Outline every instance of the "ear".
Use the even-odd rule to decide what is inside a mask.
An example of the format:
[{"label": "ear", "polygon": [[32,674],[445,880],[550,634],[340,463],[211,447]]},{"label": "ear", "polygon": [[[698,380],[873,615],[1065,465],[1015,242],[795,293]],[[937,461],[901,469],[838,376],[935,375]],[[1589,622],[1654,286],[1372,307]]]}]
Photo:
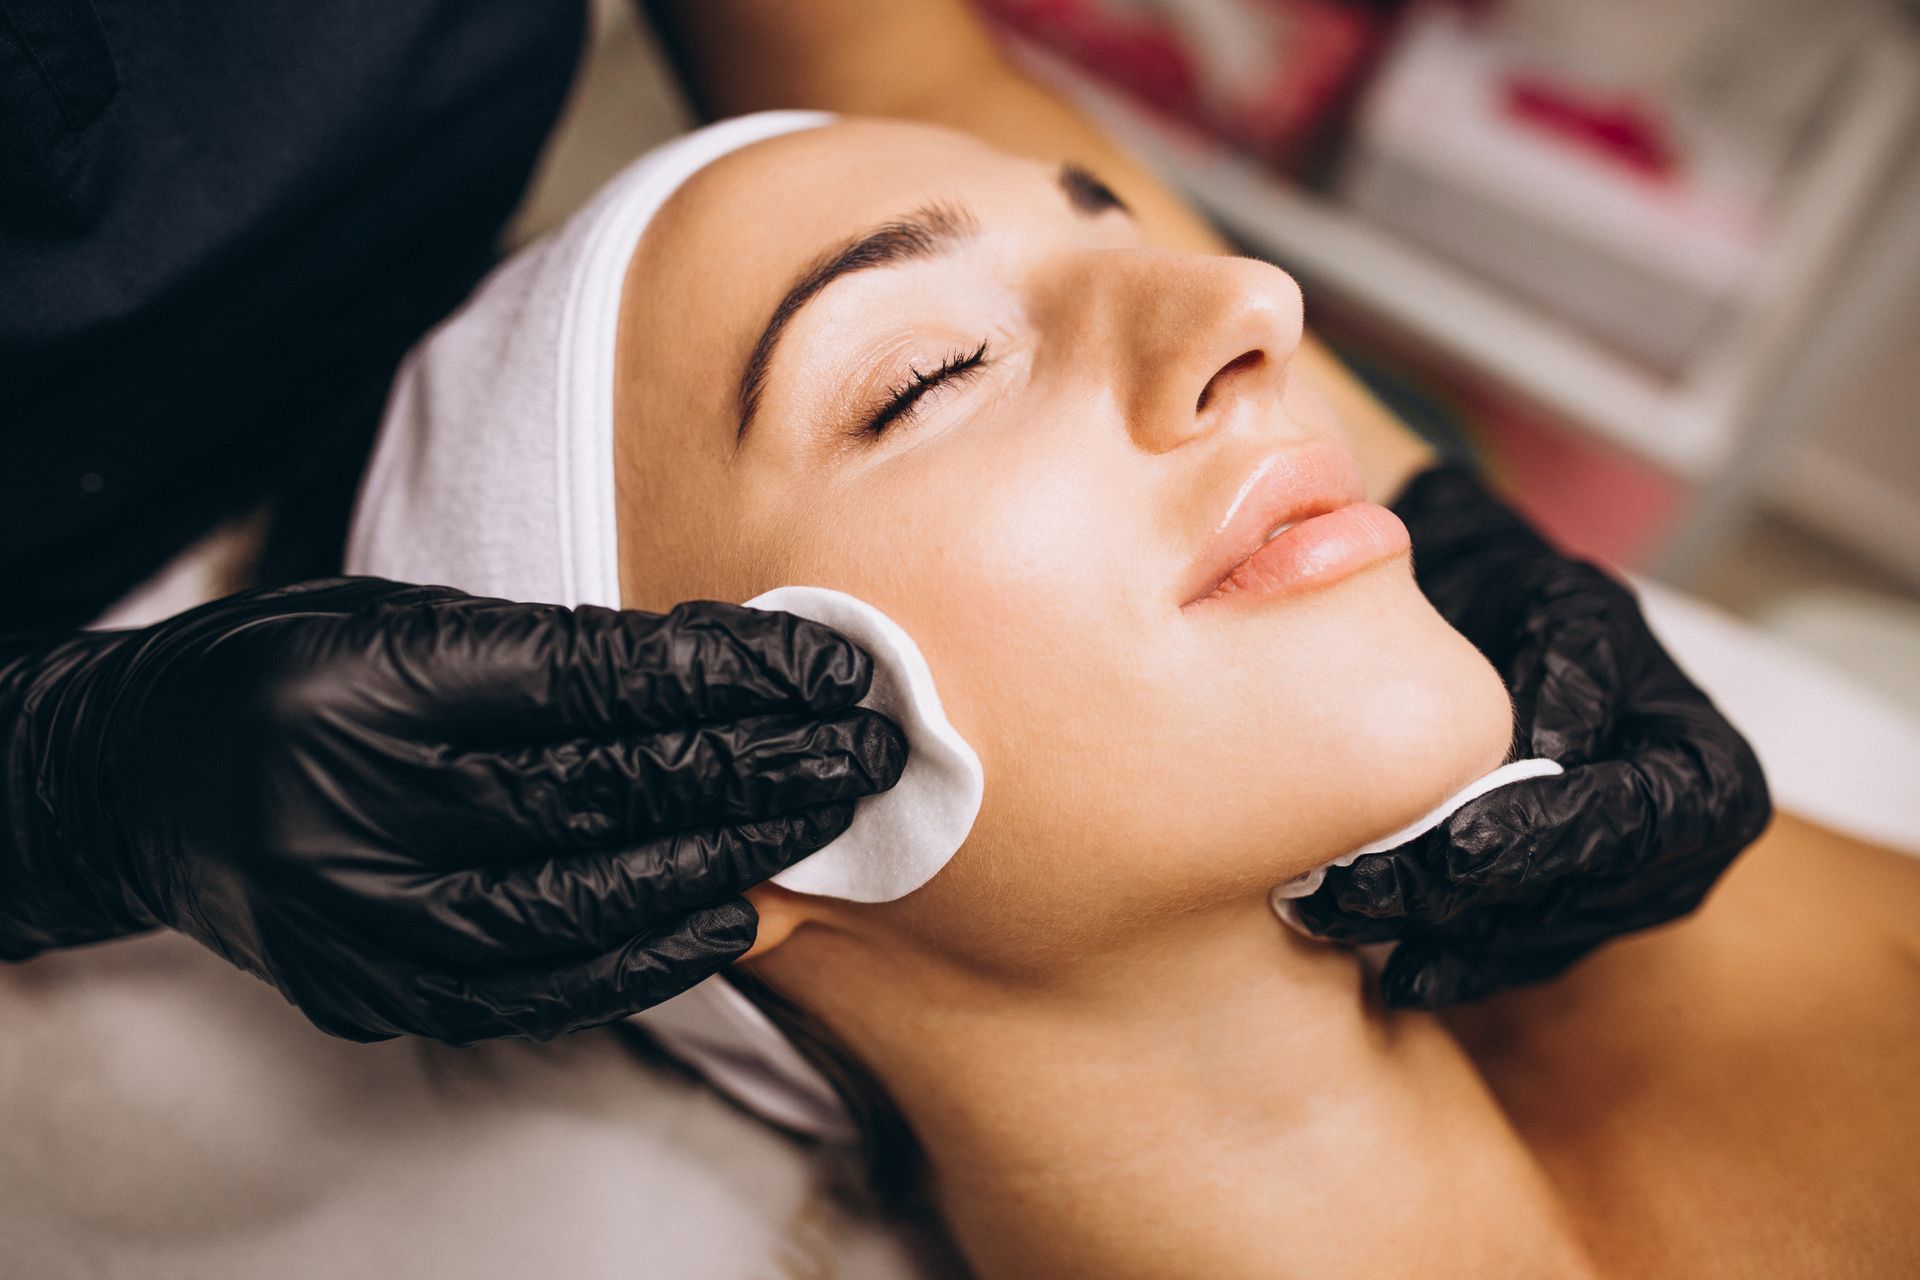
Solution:
[{"label": "ear", "polygon": [[748,890],[744,896],[754,906],[759,918],[758,932],[754,944],[736,963],[751,961],[765,955],[782,944],[801,926],[822,916],[823,899],[810,895],[799,894],[768,882]]}]

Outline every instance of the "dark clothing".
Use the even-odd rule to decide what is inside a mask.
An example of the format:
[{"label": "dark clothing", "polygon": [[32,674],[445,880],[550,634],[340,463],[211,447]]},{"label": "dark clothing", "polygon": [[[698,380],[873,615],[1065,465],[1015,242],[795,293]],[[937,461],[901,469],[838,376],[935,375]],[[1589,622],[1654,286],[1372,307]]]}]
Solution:
[{"label": "dark clothing", "polygon": [[564,0],[340,0],[300,5],[258,0],[0,0],[0,628],[61,629],[81,624],[218,521],[324,475],[351,477],[365,457],[386,385],[402,353],[467,293],[486,268],[570,84],[584,39],[584,6]]}]

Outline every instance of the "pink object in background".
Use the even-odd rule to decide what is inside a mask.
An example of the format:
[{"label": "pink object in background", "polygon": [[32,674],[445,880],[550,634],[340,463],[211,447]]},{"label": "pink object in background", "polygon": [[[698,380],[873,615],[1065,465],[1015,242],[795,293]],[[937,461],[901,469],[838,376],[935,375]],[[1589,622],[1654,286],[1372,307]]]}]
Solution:
[{"label": "pink object in background", "polygon": [[1445,5],[1429,3],[1410,10],[1370,80],[1345,142],[1336,189],[1341,200],[1382,228],[1575,327],[1601,345],[1658,374],[1676,377],[1715,342],[1751,301],[1774,233],[1765,169],[1723,129],[1679,129],[1682,94],[1622,74],[1596,78],[1559,70],[1554,56]]},{"label": "pink object in background", "polygon": [[976,0],[977,6],[1000,27],[1043,46],[1129,92],[1148,105],[1173,115],[1187,117],[1198,96],[1195,66],[1172,29],[1149,13],[1131,13],[1096,0]]},{"label": "pink object in background", "polygon": [[1307,163],[1339,118],[1385,36],[1386,21],[1370,8],[1337,0],[976,0],[977,7],[1002,30],[1062,57],[1167,116],[1193,124],[1282,170],[1296,171]]},{"label": "pink object in background", "polygon": [[1652,178],[1671,178],[1676,172],[1678,160],[1676,146],[1662,116],[1654,109],[1630,97],[1600,97],[1542,77],[1515,75],[1507,81],[1503,106],[1513,116]]},{"label": "pink object in background", "polygon": [[1623,569],[1643,569],[1680,516],[1687,486],[1665,472],[1622,451],[1516,407],[1481,404],[1474,413],[1466,432],[1480,447],[1503,494],[1562,547],[1572,554]]}]

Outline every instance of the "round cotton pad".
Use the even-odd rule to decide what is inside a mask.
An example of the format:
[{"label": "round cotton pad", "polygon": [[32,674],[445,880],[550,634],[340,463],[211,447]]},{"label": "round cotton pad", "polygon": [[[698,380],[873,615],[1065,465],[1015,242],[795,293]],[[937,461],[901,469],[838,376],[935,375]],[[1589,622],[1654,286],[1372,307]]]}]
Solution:
[{"label": "round cotton pad", "polygon": [[910,635],[878,609],[848,594],[824,588],[787,585],[745,602],[751,608],[788,612],[832,627],[865,649],[874,661],[870,691],[860,704],[886,716],[902,729],[910,749],[902,776],[893,789],[859,800],[851,826],[837,840],[771,878],[774,883],[795,892],[868,903],[895,900],[923,886],[944,867],[968,836],[981,805],[984,775],[976,753],[948,721],[924,657]]}]

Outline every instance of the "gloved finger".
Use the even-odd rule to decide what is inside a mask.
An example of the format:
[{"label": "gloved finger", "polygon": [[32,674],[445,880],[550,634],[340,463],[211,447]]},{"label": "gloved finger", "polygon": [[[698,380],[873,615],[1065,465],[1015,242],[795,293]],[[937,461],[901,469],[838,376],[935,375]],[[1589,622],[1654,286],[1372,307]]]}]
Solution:
[{"label": "gloved finger", "polygon": [[493,815],[500,827],[486,842],[494,852],[509,856],[620,845],[671,831],[751,822],[879,792],[899,781],[908,750],[901,731],[876,711],[857,709],[825,720],[783,715],[746,718],[730,723],[664,731],[649,737],[471,754],[446,762],[445,769],[458,780],[452,789],[471,809]]},{"label": "gloved finger", "polygon": [[366,927],[386,946],[442,969],[473,970],[549,956],[597,954],[697,910],[732,898],[830,843],[849,827],[855,810],[852,801],[844,801],[737,827],[680,832],[623,849],[545,859],[504,869],[466,868],[432,880],[374,907]]},{"label": "gloved finger", "polygon": [[[1690,744],[1647,743],[1628,758],[1594,762],[1553,779],[1541,779],[1500,789],[1454,815],[1443,827],[1447,837],[1445,883],[1423,906],[1424,918],[1438,924],[1484,906],[1534,897],[1563,879],[1592,884],[1602,878],[1639,879],[1642,891],[1652,891],[1658,877],[1675,868],[1708,883],[1755,834],[1718,825],[1719,814],[1711,798],[1719,784],[1702,771],[1703,756]],[[1708,856],[1714,848],[1725,848],[1725,857]]]},{"label": "gloved finger", "polygon": [[[367,607],[428,605],[451,600],[472,599],[469,594],[447,586],[397,583],[384,578],[356,575],[340,575],[258,589],[214,603],[213,613],[243,597],[253,609],[280,618],[301,614],[336,614],[356,612]],[[270,602],[277,606],[270,611],[260,610],[260,606]]]},{"label": "gloved finger", "polygon": [[1433,1011],[1475,1001],[1512,987],[1546,981],[1558,976],[1590,950],[1592,944],[1566,944],[1517,952],[1486,953],[1453,947],[1437,937],[1404,941],[1389,957],[1379,981],[1383,999],[1389,1008],[1415,1008]]},{"label": "gloved finger", "polygon": [[1502,669],[1530,755],[1549,757],[1571,767],[1611,755],[1619,721],[1637,699],[1636,674],[1644,665],[1644,655],[1658,647],[1630,589],[1594,565],[1561,560],[1534,587],[1523,639]]},{"label": "gloved finger", "polygon": [[[269,964],[261,968],[236,957],[245,969],[273,985],[322,1032],[364,1044],[409,1034],[432,1034],[411,995],[422,969],[414,962],[369,942],[360,916],[342,917],[324,894],[303,894],[260,904],[255,914],[263,935],[281,940]],[[189,927],[187,931],[218,952],[218,935]]]},{"label": "gloved finger", "polygon": [[[1400,938],[1415,924],[1406,916],[1404,895],[1390,854],[1364,856],[1348,867],[1329,867],[1321,886],[1312,894],[1291,902],[1293,919],[1308,933],[1323,940],[1353,946],[1392,941]],[[1349,909],[1347,902],[1357,903],[1361,910]]]},{"label": "gloved finger", "polygon": [[1574,604],[1565,612],[1536,619],[1537,636],[1520,648],[1503,673],[1508,685],[1526,755],[1553,759],[1570,768],[1610,754],[1624,682],[1619,675],[1620,637],[1611,630],[1597,625]]},{"label": "gloved finger", "polygon": [[505,969],[468,977],[425,975],[413,982],[413,992],[434,1037],[458,1044],[506,1035],[542,1041],[630,1016],[681,993],[726,966],[749,949],[757,932],[757,914],[745,899],[736,899],[693,912],[675,927],[635,937],[588,960],[564,965]]},{"label": "gloved finger", "polygon": [[1398,922],[1425,918],[1430,902],[1446,893],[1448,839],[1444,825],[1387,852],[1362,856],[1346,867],[1327,867],[1321,888],[1303,902],[1312,906],[1301,916],[1303,923],[1310,918],[1326,930],[1328,938],[1356,943],[1388,941],[1406,932]]},{"label": "gloved finger", "polygon": [[1501,787],[1459,809],[1437,828],[1399,848],[1359,859],[1349,868],[1330,868],[1321,892],[1331,900],[1317,909],[1324,916],[1330,907],[1350,916],[1379,920],[1412,919],[1428,926],[1442,925],[1465,914],[1544,893],[1556,879],[1595,865],[1604,849],[1609,857],[1632,861],[1635,855],[1621,847],[1645,840],[1645,820],[1650,811],[1647,779],[1630,765],[1606,761],[1552,778],[1526,780]]},{"label": "gloved finger", "polygon": [[1462,807],[1436,828],[1395,849],[1359,858],[1350,867],[1328,867],[1321,889],[1297,906],[1300,920],[1318,935],[1345,942],[1378,942],[1405,935],[1404,921],[1431,927],[1547,892],[1579,859],[1586,844],[1611,838],[1586,824],[1583,816],[1593,810],[1592,794],[1620,784],[1615,780],[1628,770],[1616,763],[1567,773],[1555,778],[1526,780],[1504,786]]},{"label": "gloved finger", "polygon": [[853,706],[868,692],[872,660],[848,639],[820,624],[786,614],[712,602],[684,603],[665,615],[584,607],[575,610],[473,598],[443,601],[418,609],[384,610],[369,631],[382,637],[411,690],[426,692],[450,734],[468,744],[640,733],[782,711],[828,714]]}]

